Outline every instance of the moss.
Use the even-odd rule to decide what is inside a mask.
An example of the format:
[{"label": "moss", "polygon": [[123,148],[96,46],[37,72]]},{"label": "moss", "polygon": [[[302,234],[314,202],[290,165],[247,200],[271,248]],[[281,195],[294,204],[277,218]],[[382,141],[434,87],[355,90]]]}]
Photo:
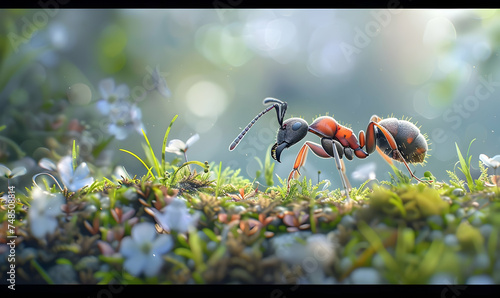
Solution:
[{"label": "moss", "polygon": [[470,225],[468,221],[463,221],[458,227],[456,231],[456,236],[461,246],[464,250],[475,251],[478,253],[483,250],[484,239],[479,230],[476,228]]},{"label": "moss", "polygon": [[414,185],[408,184],[399,188],[392,190],[381,187],[375,187],[373,193],[368,196],[370,208],[378,212],[383,216],[388,216],[405,219],[411,221],[434,215],[442,215],[449,211],[449,204],[444,201],[441,197],[438,190],[429,187],[423,184]]},{"label": "moss", "polygon": [[[27,257],[19,256],[19,283],[35,283],[52,282],[44,272],[48,268],[58,268],[53,263],[75,264],[77,283],[163,283],[174,284],[197,283],[282,283],[285,279],[291,281],[307,281],[311,274],[308,270],[316,261],[326,281],[347,281],[358,268],[370,267],[379,274],[381,283],[428,283],[436,274],[447,273],[458,282],[464,282],[473,274],[491,274],[500,254],[498,249],[500,224],[500,192],[495,188],[485,188],[478,181],[473,189],[460,187],[465,185],[454,172],[449,173],[450,183],[438,182],[431,173],[425,173],[433,182],[415,184],[400,171],[391,181],[379,181],[379,185],[372,183],[371,189],[365,185],[351,191],[351,203],[344,202],[345,197],[339,189],[330,191],[322,182],[315,184],[304,176],[300,181],[292,180],[290,190],[286,179],[279,178],[280,183],[264,188],[242,177],[239,171],[218,165],[191,161],[190,165],[200,166],[205,170],[199,172],[185,164],[167,163],[162,159],[154,161],[151,156],[144,163],[153,173],[140,178],[98,179],[88,187],[75,192],[63,191],[66,201],[55,232],[44,239],[37,239],[30,233],[28,211],[32,199],[31,188],[26,196],[19,194],[20,201],[16,207],[16,234],[20,236],[19,250],[35,252]],[[197,221],[186,233],[165,230],[156,223],[157,233],[171,234],[173,243],[172,249],[161,257],[165,261],[158,275],[153,278],[132,275],[124,270],[125,259],[120,253],[122,239],[131,235],[134,225],[140,222],[156,222],[155,213],[167,207],[179,197],[185,200],[188,218],[196,215]],[[309,236],[323,234],[332,244],[333,258],[338,261],[328,265],[321,261],[321,254],[312,247]],[[273,244],[276,240],[288,235],[293,238],[297,249],[286,259]],[[480,261],[482,267],[474,268],[477,254],[488,255]],[[2,224],[0,242],[7,234],[7,224]],[[0,218],[7,219],[7,208],[0,208]],[[484,233],[487,224],[493,232],[487,237]],[[7,268],[0,263],[0,278]],[[83,260],[90,260],[93,266],[84,266]],[[60,192],[54,187],[51,192]]]}]

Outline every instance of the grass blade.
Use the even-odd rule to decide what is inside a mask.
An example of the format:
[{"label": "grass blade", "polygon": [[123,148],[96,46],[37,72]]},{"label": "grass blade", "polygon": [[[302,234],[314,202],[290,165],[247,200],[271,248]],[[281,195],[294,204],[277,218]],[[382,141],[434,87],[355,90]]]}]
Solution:
[{"label": "grass blade", "polygon": [[72,165],[73,171],[75,171],[77,166],[77,158],[76,141],[74,140],[73,139],[72,156]]},{"label": "grass blade", "polygon": [[[471,158],[469,158],[469,163],[468,165],[466,161],[461,153],[457,143],[455,143],[458,156],[461,168],[460,169],[465,176],[467,181],[467,184],[469,188],[469,191],[472,191],[475,187],[470,171],[470,162]],[[472,140],[471,142],[471,143],[475,140]],[[470,149],[470,144],[469,147]]]},{"label": "grass blade", "polygon": [[164,173],[165,171],[165,150],[169,133],[172,126],[178,116],[179,115],[175,115],[168,127],[164,136],[162,147],[162,159],[161,168]]},{"label": "grass blade", "polygon": [[40,275],[47,283],[48,284],[54,284],[53,280],[51,278],[45,270],[39,264],[35,259],[31,259],[30,262],[30,263]]},{"label": "grass blade", "polygon": [[430,277],[438,265],[442,255],[446,247],[444,243],[440,240],[434,240],[431,244],[425,255],[421,261],[418,271],[422,277],[423,276]]},{"label": "grass blade", "polygon": [[390,254],[385,248],[381,240],[378,236],[376,232],[372,229],[364,222],[360,222],[358,225],[359,230],[361,233],[367,240],[376,252],[379,253],[388,269],[393,272],[398,272],[398,265],[394,258]]},{"label": "grass blade", "polygon": [[221,172],[222,166],[222,160],[219,165],[217,176],[217,183],[215,191],[215,198],[218,198],[220,185],[222,184],[222,176]]},{"label": "grass blade", "polygon": [[170,181],[171,184],[175,182],[175,178],[180,169],[191,164],[196,164],[202,167],[206,170],[208,166],[203,163],[198,161],[188,161],[183,164],[178,168],[176,169],[172,175],[172,177]]},{"label": "grass blade", "polygon": [[133,156],[137,158],[145,167],[148,171],[148,175],[149,173],[153,179],[156,179],[151,170],[152,168],[153,167],[149,168],[143,160],[135,154],[134,153],[124,149],[118,149],[121,151],[128,153]]},{"label": "grass blade", "polygon": [[155,156],[153,149],[150,143],[144,130],[141,130],[148,146],[148,147],[150,150],[154,164],[155,169],[157,173],[158,177],[162,177],[163,176],[159,166],[158,161]]},{"label": "grass blade", "polygon": [[191,229],[189,232],[189,242],[193,258],[197,271],[202,272],[206,269],[206,266],[203,261],[203,257],[202,246],[200,237],[199,237],[196,229]]}]

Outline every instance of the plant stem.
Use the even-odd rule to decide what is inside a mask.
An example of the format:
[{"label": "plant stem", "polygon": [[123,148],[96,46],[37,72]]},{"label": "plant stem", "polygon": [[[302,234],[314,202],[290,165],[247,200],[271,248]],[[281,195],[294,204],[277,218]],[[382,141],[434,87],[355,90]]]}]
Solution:
[{"label": "plant stem", "polygon": [[49,284],[54,284],[53,280],[50,277],[47,273],[40,265],[35,259],[31,259],[30,262],[30,263],[37,271],[45,281]]},{"label": "plant stem", "polygon": [[0,136],[0,141],[3,141],[11,146],[14,150],[18,156],[19,160],[20,159],[25,156],[25,154],[22,150],[15,142],[8,138],[3,136]]},{"label": "plant stem", "polygon": [[162,163],[161,165],[163,173],[165,172],[165,151],[168,137],[170,130],[178,115],[175,115],[168,127],[164,136],[162,147]]}]

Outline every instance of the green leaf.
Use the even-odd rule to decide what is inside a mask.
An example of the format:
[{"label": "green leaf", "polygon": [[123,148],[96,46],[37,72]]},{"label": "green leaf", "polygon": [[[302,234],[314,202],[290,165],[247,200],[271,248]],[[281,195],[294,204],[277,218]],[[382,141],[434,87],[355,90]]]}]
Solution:
[{"label": "green leaf", "polygon": [[431,244],[425,255],[421,261],[418,271],[421,276],[430,276],[434,272],[435,268],[439,265],[441,257],[445,248],[445,244],[439,239],[435,239]]},{"label": "green leaf", "polygon": [[205,283],[202,276],[199,271],[194,271],[196,272],[193,272],[192,276],[194,281],[198,284],[203,284]]},{"label": "green leaf", "polygon": [[399,269],[398,264],[395,260],[386,249],[385,249],[381,240],[378,236],[367,224],[363,222],[359,222],[358,225],[359,230],[362,234],[368,241],[373,248],[382,258],[384,262],[388,269],[396,273]]},{"label": "green leaf", "polygon": [[173,264],[177,267],[181,269],[188,270],[190,270],[189,269],[186,264],[176,259],[169,256],[164,256],[163,258],[164,260]]},{"label": "green leaf", "polygon": [[177,236],[177,240],[182,247],[189,248],[189,245],[185,238],[184,238],[182,234],[178,234]]},{"label": "green leaf", "polygon": [[[108,196],[110,200],[110,208],[113,209],[115,205],[116,199],[116,189],[114,188],[112,188],[108,190]],[[103,177],[103,179],[108,179],[104,177]]]},{"label": "green leaf", "polygon": [[0,136],[0,141],[5,143],[11,146],[15,151],[18,156],[19,159],[23,158],[26,154],[16,143],[10,139],[4,136]]},{"label": "green leaf", "polygon": [[388,202],[394,205],[401,213],[404,219],[405,217],[406,219],[406,210],[403,205],[402,201],[400,197],[396,195],[397,196],[391,196],[393,197],[389,198]]},{"label": "green leaf", "polygon": [[57,264],[66,265],[68,265],[73,266],[72,262],[68,259],[64,258],[58,258],[56,261]]},{"label": "green leaf", "polygon": [[400,226],[398,229],[398,233],[395,254],[396,252],[396,258],[399,262],[403,262],[407,254],[413,251],[415,244],[415,235],[413,229]]},{"label": "green leaf", "polygon": [[77,141],[73,140],[72,157],[72,163],[73,171],[75,171],[77,166],[77,155],[76,142]]},{"label": "green leaf", "polygon": [[92,192],[93,190],[97,188],[100,183],[101,185],[101,181],[95,180],[94,181],[87,189],[86,187],[86,190],[88,194]]},{"label": "green leaf", "polygon": [[[455,143],[458,156],[461,168],[460,167],[461,172],[465,175],[467,182],[468,187],[469,185],[469,191],[470,191],[474,190],[475,186],[470,171],[470,165],[471,157],[473,156],[470,156],[467,163],[462,154],[459,148],[457,143]],[[475,139],[473,139],[469,145],[469,150],[472,143]],[[470,150],[466,151],[469,152],[469,151]]]},{"label": "green leaf", "polygon": [[216,266],[217,263],[222,259],[225,254],[227,250],[226,246],[224,245],[220,245],[212,254],[208,260],[207,263],[209,266]]},{"label": "green leaf", "polygon": [[113,279],[113,273],[109,272],[108,272],[99,271],[95,273],[94,276],[97,279],[102,279],[97,283],[100,284],[109,284]]},{"label": "green leaf", "polygon": [[316,222],[314,214],[314,205],[316,201],[313,199],[311,199],[310,202],[309,207],[310,211],[309,218],[311,231],[314,235],[316,232]]},{"label": "green leaf", "polygon": [[116,185],[112,182],[112,181],[105,177],[103,177],[103,181],[104,180],[110,184],[112,186]]},{"label": "green leaf", "polygon": [[92,152],[92,156],[95,158],[97,158],[99,155],[107,146],[114,138],[114,136],[112,136],[101,142],[96,146],[93,148]]},{"label": "green leaf", "polygon": [[187,248],[183,247],[179,247],[174,250],[174,253],[180,256],[181,256],[185,257],[189,259],[193,259],[194,261],[194,256],[192,252],[192,251]]},{"label": "green leaf", "polygon": [[193,254],[193,260],[195,261],[195,265],[198,272],[203,272],[206,268],[206,266],[203,261],[202,243],[200,238],[199,237],[196,229],[191,229],[189,232],[189,242],[192,254]]},{"label": "green leaf", "polygon": [[255,161],[256,160],[259,165],[260,169],[263,169],[264,167],[260,158],[256,156],[254,156]]},{"label": "green leaf", "polygon": [[220,241],[217,236],[211,229],[207,228],[203,228],[203,230],[202,230],[207,236],[211,240],[217,243],[221,242]]},{"label": "green leaf", "polygon": [[[274,185],[273,174],[275,165],[277,165],[275,163],[271,163],[271,154],[266,154],[264,169],[264,177],[265,175],[266,184],[270,186]],[[268,152],[272,149],[270,148],[274,145],[271,144],[268,148],[266,152]]]},{"label": "green leaf", "polygon": [[48,274],[43,268],[35,259],[32,259],[31,258],[30,263],[45,281],[49,284],[54,284],[53,280],[51,278]]}]

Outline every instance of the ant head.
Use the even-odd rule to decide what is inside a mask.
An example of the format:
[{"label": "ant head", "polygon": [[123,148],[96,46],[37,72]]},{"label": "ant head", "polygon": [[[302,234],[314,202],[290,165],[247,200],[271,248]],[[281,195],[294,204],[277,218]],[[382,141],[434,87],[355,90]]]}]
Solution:
[{"label": "ant head", "polygon": [[290,118],[283,122],[283,124],[278,131],[277,141],[273,147],[271,153],[272,158],[279,162],[281,153],[284,149],[290,147],[303,139],[307,134],[309,126],[307,122],[300,118]]}]

